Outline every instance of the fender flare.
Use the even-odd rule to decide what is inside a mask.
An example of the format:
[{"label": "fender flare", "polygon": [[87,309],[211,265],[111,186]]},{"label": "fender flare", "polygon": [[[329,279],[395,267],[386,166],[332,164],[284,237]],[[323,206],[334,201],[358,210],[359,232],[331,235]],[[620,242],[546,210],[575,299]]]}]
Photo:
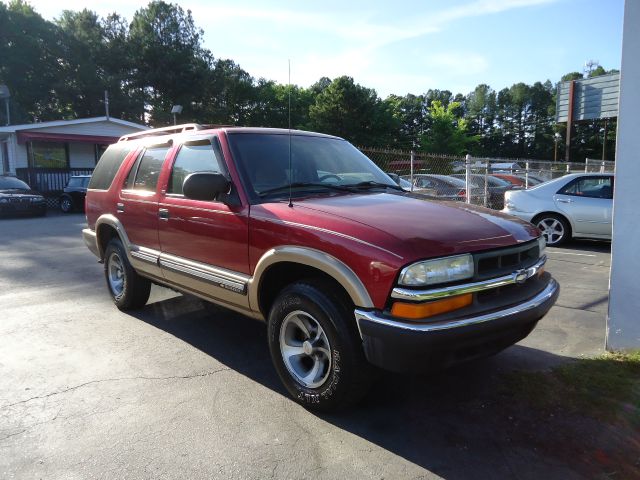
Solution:
[{"label": "fender flare", "polygon": [[311,248],[296,246],[280,246],[271,249],[264,254],[257,263],[248,287],[249,301],[251,309],[256,312],[260,311],[259,306],[259,299],[260,283],[264,274],[271,266],[283,262],[299,263],[318,269],[335,279],[345,290],[357,308],[374,308],[370,295],[362,282],[351,268],[336,258],[324,252]]},{"label": "fender flare", "polygon": [[100,241],[100,230],[104,225],[109,226],[116,230],[117,233],[125,248],[125,251],[129,261],[132,261],[130,253],[131,248],[131,244],[122,224],[119,219],[112,214],[103,214],[97,219],[94,227],[96,234],[96,241],[100,258],[102,260],[104,256],[106,245],[102,245]]}]

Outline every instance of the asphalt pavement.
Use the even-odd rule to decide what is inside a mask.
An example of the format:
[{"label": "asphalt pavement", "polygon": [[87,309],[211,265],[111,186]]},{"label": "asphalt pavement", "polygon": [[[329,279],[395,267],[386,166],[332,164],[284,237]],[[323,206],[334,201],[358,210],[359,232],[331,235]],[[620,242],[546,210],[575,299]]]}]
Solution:
[{"label": "asphalt pavement", "polygon": [[496,356],[431,376],[382,375],[367,399],[357,407],[341,414],[315,415],[289,400],[270,363],[264,324],[154,285],[149,305],[134,314],[118,312],[107,294],[102,267],[82,243],[83,214],[53,215],[44,218],[0,219],[0,479],[46,478],[53,479],[222,478],[226,479],[303,478],[349,479],[354,478],[438,478],[455,479],[512,478],[525,479],[582,478],[576,466],[524,442],[514,444],[502,429],[506,420],[500,407],[482,413],[492,379],[511,369],[544,369],[566,360],[603,352],[609,267],[609,243],[579,241],[564,248],[550,248],[547,268],[560,282],[562,290],[557,304],[527,339]]}]

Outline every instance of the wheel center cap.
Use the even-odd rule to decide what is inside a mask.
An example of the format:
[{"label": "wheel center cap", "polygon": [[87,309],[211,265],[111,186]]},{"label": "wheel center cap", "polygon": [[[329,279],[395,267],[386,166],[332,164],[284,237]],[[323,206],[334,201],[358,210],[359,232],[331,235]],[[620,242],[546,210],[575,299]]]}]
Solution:
[{"label": "wheel center cap", "polygon": [[309,355],[311,355],[313,348],[310,342],[307,340],[306,342],[305,340],[302,346],[302,347],[304,354]]}]

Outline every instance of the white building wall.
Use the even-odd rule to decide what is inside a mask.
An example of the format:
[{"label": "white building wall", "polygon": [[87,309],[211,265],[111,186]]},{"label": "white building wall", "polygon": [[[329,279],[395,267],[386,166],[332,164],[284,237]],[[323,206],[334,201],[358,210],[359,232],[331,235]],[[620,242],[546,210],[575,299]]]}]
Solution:
[{"label": "white building wall", "polygon": [[70,168],[94,168],[96,163],[95,158],[95,144],[69,142],[69,156]]},{"label": "white building wall", "polygon": [[11,135],[13,147],[13,153],[12,157],[13,162],[12,171],[15,172],[17,168],[28,168],[28,155],[27,148],[26,144],[19,144],[17,141],[17,137],[14,133],[13,135]]},{"label": "white building wall", "polygon": [[610,283],[610,298],[607,325],[607,336],[606,345],[608,350],[640,349],[640,290],[638,286],[638,273],[640,269],[640,254],[638,250],[640,235],[640,211],[637,206],[638,184],[640,180],[640,163],[638,155],[640,151],[640,130],[637,119],[640,109],[640,61],[640,28],[640,0],[625,0],[619,110],[616,152],[615,189],[614,193],[612,253]]}]

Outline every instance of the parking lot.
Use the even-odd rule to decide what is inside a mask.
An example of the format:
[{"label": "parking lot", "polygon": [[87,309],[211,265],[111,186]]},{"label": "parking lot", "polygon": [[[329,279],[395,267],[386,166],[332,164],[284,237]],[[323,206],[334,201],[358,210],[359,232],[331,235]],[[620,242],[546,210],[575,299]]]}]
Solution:
[{"label": "parking lot", "polygon": [[594,355],[603,352],[610,252],[608,242],[573,242],[565,248],[550,248],[548,269],[560,282],[562,291],[557,304],[528,339],[496,356],[432,376],[382,375],[366,401],[355,409],[335,415],[314,415],[289,400],[270,363],[264,324],[154,285],[149,305],[133,315],[118,312],[107,295],[102,268],[81,241],[84,216],[51,214],[45,218],[0,220],[0,477],[5,478],[429,478],[584,478],[591,468],[583,457],[565,454],[568,450],[541,448],[540,438],[527,430],[532,422],[494,394],[505,371],[546,369],[568,359]]}]

